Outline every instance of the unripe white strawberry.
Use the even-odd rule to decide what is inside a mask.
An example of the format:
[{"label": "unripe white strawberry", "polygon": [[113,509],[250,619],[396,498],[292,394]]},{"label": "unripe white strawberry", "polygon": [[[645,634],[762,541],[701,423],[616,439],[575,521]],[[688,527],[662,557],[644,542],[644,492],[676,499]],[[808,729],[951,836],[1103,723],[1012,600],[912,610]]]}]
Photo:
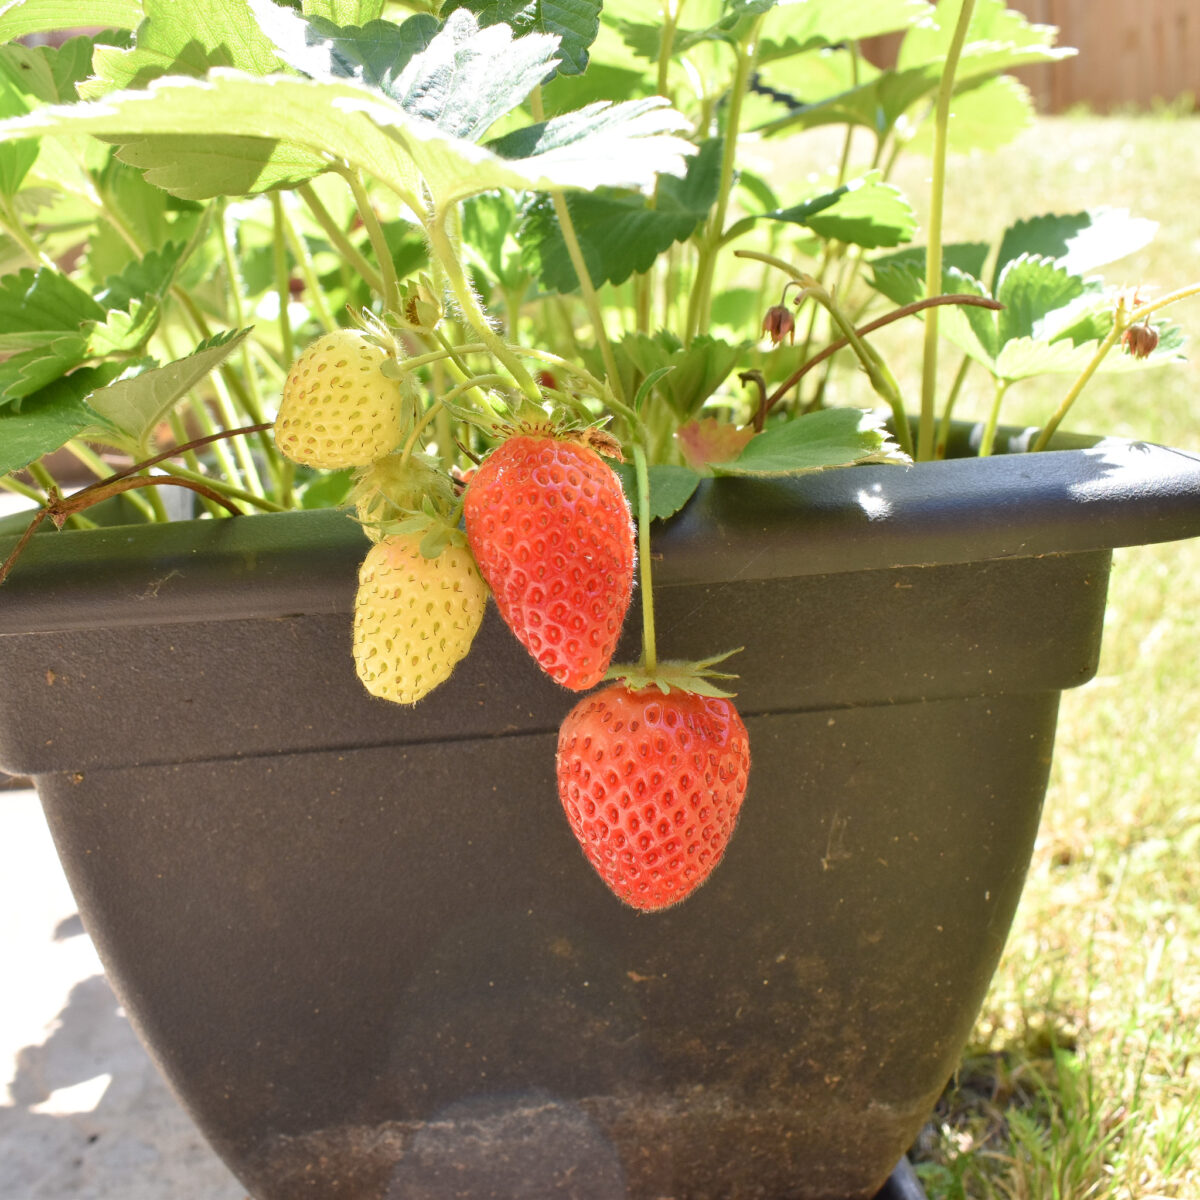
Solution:
[{"label": "unripe white strawberry", "polygon": [[403,396],[401,383],[382,373],[386,352],[356,331],[346,329],[324,335],[309,345],[294,363],[285,381],[274,433],[279,450],[294,462],[322,469],[368,466],[400,446],[403,435]]},{"label": "unripe white strawberry", "polygon": [[421,554],[421,536],[391,535],[377,542],[368,552],[360,570],[353,629],[353,651],[359,677],[370,694],[399,703],[412,705],[449,677],[457,663],[466,655],[484,616],[488,591],[467,548],[450,544],[433,559]]}]

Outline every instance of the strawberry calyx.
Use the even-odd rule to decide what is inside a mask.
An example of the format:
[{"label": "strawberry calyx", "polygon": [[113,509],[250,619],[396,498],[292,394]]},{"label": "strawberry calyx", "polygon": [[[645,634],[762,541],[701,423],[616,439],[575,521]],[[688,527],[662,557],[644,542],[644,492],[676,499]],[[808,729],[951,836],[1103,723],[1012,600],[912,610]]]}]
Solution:
[{"label": "strawberry calyx", "polygon": [[713,669],[743,648],[739,648],[699,661],[661,661],[650,665],[644,661],[634,664],[612,664],[604,678],[611,682],[621,682],[629,691],[637,692],[654,686],[665,695],[674,690],[716,698],[732,698],[736,693],[725,690],[714,681],[737,679],[737,674],[719,671]]},{"label": "strawberry calyx", "polygon": [[423,453],[404,454],[397,451],[358,473],[350,498],[355,507],[356,518],[373,541],[396,535],[420,536],[422,554],[434,559],[448,545],[465,545],[465,536],[460,528],[461,504],[454,481],[441,470],[434,459]]}]

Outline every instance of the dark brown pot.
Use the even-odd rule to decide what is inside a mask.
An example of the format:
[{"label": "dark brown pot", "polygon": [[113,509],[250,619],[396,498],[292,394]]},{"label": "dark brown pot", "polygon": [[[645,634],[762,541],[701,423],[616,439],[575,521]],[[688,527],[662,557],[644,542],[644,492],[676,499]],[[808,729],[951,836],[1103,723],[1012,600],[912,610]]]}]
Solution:
[{"label": "dark brown pot", "polygon": [[667,657],[698,657],[740,645],[738,702],[752,737],[751,789],[726,860],[686,904],[652,917],[621,908],[587,866],[558,808],[553,769],[556,725],[576,699],[541,676],[493,614],[453,680],[411,711],[371,700],[358,686],[351,663],[349,614],[363,535],[345,516],[322,511],[37,537],[0,598],[0,767],[34,777],[86,924],[134,1024],[201,1129],[258,1200],[522,1197],[859,1200],[874,1195],[924,1122],[960,1055],[1007,937],[1039,821],[1060,691],[1088,680],[1097,663],[1111,547],[1200,534],[1200,459],[1160,447],[1118,444],[1032,456],[847,470],[776,483],[711,483],[656,539],[658,638]]}]

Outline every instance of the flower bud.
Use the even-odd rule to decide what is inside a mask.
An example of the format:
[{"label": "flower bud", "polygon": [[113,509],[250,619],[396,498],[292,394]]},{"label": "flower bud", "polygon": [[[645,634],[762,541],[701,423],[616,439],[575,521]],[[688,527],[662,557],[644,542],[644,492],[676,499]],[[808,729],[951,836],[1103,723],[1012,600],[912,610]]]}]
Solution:
[{"label": "flower bud", "polygon": [[779,345],[786,335],[790,343],[793,339],[795,326],[793,315],[787,306],[779,304],[773,306],[768,310],[764,319],[762,329],[770,337],[773,344]]},{"label": "flower bud", "polygon": [[1130,325],[1124,332],[1121,340],[1126,352],[1139,359],[1147,358],[1157,347],[1159,340],[1158,332],[1146,322]]}]

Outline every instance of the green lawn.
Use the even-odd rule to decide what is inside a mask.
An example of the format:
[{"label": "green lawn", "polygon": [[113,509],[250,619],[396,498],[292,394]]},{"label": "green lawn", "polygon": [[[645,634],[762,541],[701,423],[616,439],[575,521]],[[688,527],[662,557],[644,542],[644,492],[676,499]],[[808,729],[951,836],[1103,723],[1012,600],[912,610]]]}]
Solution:
[{"label": "green lawn", "polygon": [[[965,1060],[918,1150],[931,1200],[1147,1200],[1200,1197],[1200,678],[1200,542],[1117,551],[1097,680],[1064,696],[1055,764],[1041,837],[1013,934]],[[1047,118],[1013,146],[992,157],[955,163],[948,237],[991,238],[1014,216],[1108,204],[1160,222],[1157,242],[1136,257],[1105,269],[1105,278],[1155,295],[1200,278],[1200,119],[1136,118]],[[1101,381],[1088,390],[1067,427],[1142,437],[1200,451],[1200,363],[1177,370]],[[1013,390],[1002,419],[1018,423],[1043,421],[1064,384]],[[1173,309],[1174,318],[1200,338],[1200,298]],[[923,163],[908,164],[900,182],[921,201]],[[962,414],[983,416],[985,395],[967,390]]]}]

